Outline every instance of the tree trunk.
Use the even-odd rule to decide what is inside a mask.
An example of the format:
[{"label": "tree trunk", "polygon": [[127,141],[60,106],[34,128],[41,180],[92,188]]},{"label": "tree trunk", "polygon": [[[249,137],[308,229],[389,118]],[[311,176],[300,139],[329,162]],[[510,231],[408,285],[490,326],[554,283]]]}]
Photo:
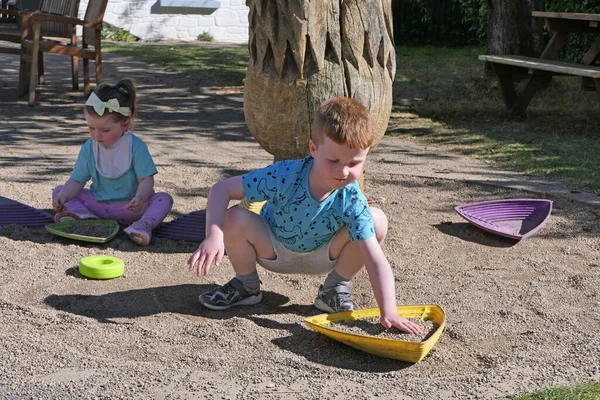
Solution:
[{"label": "tree trunk", "polygon": [[543,19],[531,17],[532,11],[543,11],[545,0],[487,0],[488,8],[487,49],[487,54],[502,55],[507,54],[529,56],[540,56],[544,48],[543,31]]},{"label": "tree trunk", "polygon": [[244,89],[244,107],[246,122],[252,135],[265,150],[274,156],[275,161],[300,158],[307,155],[313,115],[320,103],[332,97],[345,96],[358,100],[369,109],[374,124],[377,143],[385,133],[391,112],[392,88],[396,65],[392,26],[391,0],[245,0],[249,10],[249,49],[250,57]]}]

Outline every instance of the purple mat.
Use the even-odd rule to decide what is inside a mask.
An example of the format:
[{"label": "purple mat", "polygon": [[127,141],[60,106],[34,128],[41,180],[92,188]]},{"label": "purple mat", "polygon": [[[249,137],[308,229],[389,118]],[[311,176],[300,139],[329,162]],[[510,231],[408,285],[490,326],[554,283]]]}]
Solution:
[{"label": "purple mat", "polygon": [[47,213],[5,197],[0,196],[0,226],[10,225],[13,224],[24,227],[32,228],[43,227],[54,222],[53,216]]},{"label": "purple mat", "polygon": [[527,238],[537,232],[546,222],[550,215],[552,208],[552,201],[543,199],[510,199],[506,200],[491,201],[469,204],[456,207],[455,210],[465,219],[476,226],[489,232],[503,236],[519,240]]},{"label": "purple mat", "polygon": [[200,211],[195,211],[163,224],[153,230],[153,236],[172,239],[197,242],[198,244],[204,240],[205,236],[205,223],[206,219],[205,214],[205,210],[198,210]]}]

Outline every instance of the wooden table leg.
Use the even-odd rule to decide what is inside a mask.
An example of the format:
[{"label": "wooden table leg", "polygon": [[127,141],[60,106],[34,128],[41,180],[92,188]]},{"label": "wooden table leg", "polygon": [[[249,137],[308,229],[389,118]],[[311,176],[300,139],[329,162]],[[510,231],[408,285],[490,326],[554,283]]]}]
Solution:
[{"label": "wooden table leg", "polygon": [[555,32],[540,57],[541,59],[555,60],[557,59],[561,50],[564,46],[568,37],[568,33],[564,32]]},{"label": "wooden table leg", "polygon": [[[586,65],[593,65],[600,56],[600,34],[587,52],[582,59],[582,63]],[[595,90],[595,85],[590,78],[585,78],[585,76],[582,80],[582,89],[590,91]]]},{"label": "wooden table leg", "polygon": [[494,63],[492,63],[492,68],[498,78],[501,92],[507,109],[512,112],[513,106],[517,103],[518,97],[514,82],[514,76],[520,74],[527,75],[527,69],[518,67]]},{"label": "wooden table leg", "polygon": [[600,102],[600,78],[597,78],[593,79],[597,94],[598,102]]},{"label": "wooden table leg", "polygon": [[518,115],[524,115],[527,107],[530,103],[534,95],[545,82],[547,82],[551,75],[545,74],[541,74],[534,73],[528,80],[525,87],[519,96],[517,100],[510,109],[511,113]]},{"label": "wooden table leg", "polygon": [[582,63],[586,65],[590,65],[596,62],[596,61],[600,56],[600,35],[599,35],[584,56],[582,60]]},{"label": "wooden table leg", "polygon": [[[560,52],[565,45],[568,37],[570,33],[564,32],[555,32],[548,43],[546,47],[542,53],[540,57],[541,59],[554,60],[558,59]],[[542,83],[549,84],[552,78],[552,75],[546,75],[543,79]]]}]

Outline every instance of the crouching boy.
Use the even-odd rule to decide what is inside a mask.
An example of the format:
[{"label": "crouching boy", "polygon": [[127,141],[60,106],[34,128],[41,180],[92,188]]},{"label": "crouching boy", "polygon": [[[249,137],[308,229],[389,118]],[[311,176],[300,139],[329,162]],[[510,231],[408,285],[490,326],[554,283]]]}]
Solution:
[{"label": "crouching boy", "polygon": [[[387,328],[393,326],[408,333],[421,333],[422,327],[398,315],[393,272],[380,246],[387,233],[387,219],[380,209],[370,207],[357,182],[374,139],[373,129],[368,111],[362,104],[349,98],[337,97],[324,102],[317,110],[311,130],[309,145],[310,155],[302,159],[277,162],[265,168],[218,182],[211,188],[208,199],[206,219],[206,238],[188,260],[189,269],[200,275],[207,275],[213,263],[218,266],[226,250],[236,276],[224,285],[199,295],[201,304],[210,309],[222,310],[235,306],[257,304],[262,298],[256,263],[271,271],[292,274],[328,274],[319,289],[313,305],[327,314],[358,309],[349,290],[349,283],[365,265],[381,314],[380,323]],[[266,201],[259,215],[240,207],[227,208],[230,200],[245,198],[251,202]]]}]

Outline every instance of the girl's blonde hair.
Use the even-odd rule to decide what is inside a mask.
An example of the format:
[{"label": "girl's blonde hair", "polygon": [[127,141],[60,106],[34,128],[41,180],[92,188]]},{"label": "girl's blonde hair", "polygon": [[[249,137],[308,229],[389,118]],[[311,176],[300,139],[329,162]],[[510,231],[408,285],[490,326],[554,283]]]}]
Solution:
[{"label": "girl's blonde hair", "polygon": [[355,150],[361,150],[369,148],[373,144],[374,138],[374,133],[369,112],[366,107],[356,100],[345,97],[336,97],[323,102],[316,111],[311,129],[311,138],[317,146],[321,144],[326,136],[336,143],[344,145]]},{"label": "girl's blonde hair", "polygon": [[[112,86],[104,83],[98,85],[93,93],[95,93],[101,101],[105,102],[112,99],[117,99],[120,107],[130,107],[130,116],[125,116],[117,112],[113,112],[107,110],[116,122],[123,122],[134,119],[136,112],[136,100],[137,94],[135,84],[133,80],[128,78],[125,78],[118,81],[118,83]],[[99,116],[98,115],[92,106],[85,105],[85,112],[91,115]]]}]

